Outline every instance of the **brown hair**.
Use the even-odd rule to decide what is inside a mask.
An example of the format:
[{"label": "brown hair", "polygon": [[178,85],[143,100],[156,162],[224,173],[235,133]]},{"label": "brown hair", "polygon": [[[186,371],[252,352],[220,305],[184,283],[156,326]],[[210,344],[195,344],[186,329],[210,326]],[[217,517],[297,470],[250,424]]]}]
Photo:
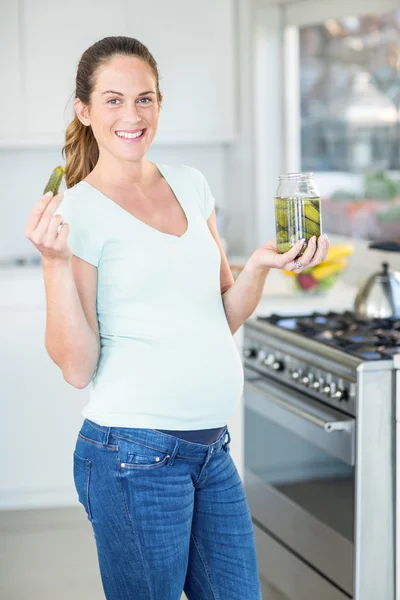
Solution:
[{"label": "brown hair", "polygon": [[[91,95],[95,87],[97,69],[108,63],[117,55],[128,55],[138,57],[148,64],[153,71],[156,81],[156,89],[158,101],[161,105],[162,96],[159,87],[159,74],[157,64],[147,47],[135,38],[123,36],[111,36],[100,40],[88,48],[82,55],[78,65],[76,80],[75,98],[79,98],[84,103],[90,107]],[[75,114],[73,119],[66,129],[65,144],[62,150],[62,154],[65,159],[65,179],[67,188],[72,187],[86,177],[93,169],[98,161],[99,153],[98,145],[93,133],[91,126],[85,126]]]}]

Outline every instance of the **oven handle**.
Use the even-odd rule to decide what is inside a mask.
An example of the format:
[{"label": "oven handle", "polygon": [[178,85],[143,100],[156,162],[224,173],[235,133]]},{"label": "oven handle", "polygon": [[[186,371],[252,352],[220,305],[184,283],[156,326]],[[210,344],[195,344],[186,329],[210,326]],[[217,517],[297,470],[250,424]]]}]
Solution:
[{"label": "oven handle", "polygon": [[[308,422],[317,426],[329,433],[336,431],[344,431],[352,434],[354,427],[354,419],[346,420],[332,421],[323,419],[299,407],[292,404],[284,399],[273,396],[268,396],[268,399],[279,405],[286,410],[300,417]],[[248,379],[246,380],[247,384],[255,388],[257,391],[265,394],[264,390],[253,383],[253,382],[261,378],[254,378],[252,381]]]}]

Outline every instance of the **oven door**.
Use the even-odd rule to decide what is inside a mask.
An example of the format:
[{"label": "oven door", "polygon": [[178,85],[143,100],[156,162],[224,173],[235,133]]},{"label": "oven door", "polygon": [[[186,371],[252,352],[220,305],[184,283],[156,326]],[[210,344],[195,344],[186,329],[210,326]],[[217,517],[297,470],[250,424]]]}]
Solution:
[{"label": "oven door", "polygon": [[[245,367],[244,401],[245,405],[245,485],[253,519],[258,527],[347,594],[353,596],[353,569],[355,462],[355,419],[331,408],[284,384],[279,383]],[[268,573],[260,573],[268,578]]]}]

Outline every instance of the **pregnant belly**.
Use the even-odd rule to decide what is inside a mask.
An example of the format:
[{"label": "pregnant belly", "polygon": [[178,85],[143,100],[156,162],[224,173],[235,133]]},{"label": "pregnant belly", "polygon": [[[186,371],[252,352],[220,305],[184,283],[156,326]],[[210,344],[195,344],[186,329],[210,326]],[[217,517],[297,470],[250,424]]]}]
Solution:
[{"label": "pregnant belly", "polygon": [[186,342],[184,337],[167,344],[158,339],[124,340],[114,340],[113,344],[102,346],[98,369],[92,385],[98,402],[109,403],[111,397],[115,412],[124,411],[129,407],[137,414],[150,414],[159,415],[161,410],[165,415],[178,414],[184,418],[201,420],[204,416],[210,423],[214,419],[218,424],[229,418],[242,394],[244,380],[242,363],[239,352],[231,335],[222,335],[218,339],[213,338],[213,344],[205,343],[200,339],[194,344],[192,336]]}]

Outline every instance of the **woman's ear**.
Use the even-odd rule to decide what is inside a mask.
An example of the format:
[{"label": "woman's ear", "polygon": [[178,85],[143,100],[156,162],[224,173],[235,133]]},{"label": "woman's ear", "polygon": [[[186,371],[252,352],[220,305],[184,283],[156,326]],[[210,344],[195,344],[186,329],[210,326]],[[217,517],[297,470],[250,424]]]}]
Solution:
[{"label": "woman's ear", "polygon": [[84,125],[88,126],[91,124],[89,116],[89,113],[88,106],[82,102],[79,98],[75,98],[74,103],[74,107],[77,117]]}]

